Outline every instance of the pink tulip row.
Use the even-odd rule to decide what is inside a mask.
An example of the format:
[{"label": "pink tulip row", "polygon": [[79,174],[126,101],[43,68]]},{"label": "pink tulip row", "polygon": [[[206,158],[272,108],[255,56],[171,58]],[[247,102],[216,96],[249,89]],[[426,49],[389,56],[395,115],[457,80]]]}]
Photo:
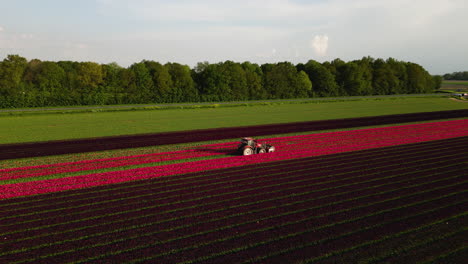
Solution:
[{"label": "pink tulip row", "polygon": [[[237,143],[229,142],[202,146],[196,148],[187,150],[139,155],[101,159],[27,167],[4,169],[0,170],[0,180],[8,180],[20,178],[35,177],[46,175],[58,174],[125,166],[159,162],[179,160],[225,154],[230,152],[236,148]],[[403,133],[408,140],[411,137],[419,138],[430,132],[440,134],[440,130],[453,131],[463,129],[467,126],[466,120],[457,120],[451,121],[427,123],[414,125],[408,125],[396,126],[388,128],[375,128],[352,131],[342,131],[318,134],[285,137],[265,139],[260,141],[270,142],[283,151],[296,150],[299,148],[317,148],[327,145],[335,145],[338,140],[342,144],[362,144],[364,137],[366,143],[385,140],[393,137],[400,138]],[[382,139],[383,131],[387,132]]]},{"label": "pink tulip row", "polygon": [[[358,130],[333,132],[329,133],[295,136],[265,140],[277,146],[278,152],[262,155],[255,155],[247,157],[240,156],[223,158],[211,160],[205,160],[119,171],[93,174],[71,177],[38,181],[10,184],[0,186],[0,198],[6,198],[89,187],[107,184],[165,176],[223,168],[248,165],[252,164],[298,158],[323,155],[403,144],[443,139],[464,136],[468,135],[468,120],[443,121],[442,122]],[[212,148],[231,147],[235,143],[223,143],[206,146]],[[165,155],[169,155],[175,152],[170,152]]]},{"label": "pink tulip row", "polygon": [[33,166],[16,168],[0,169],[0,180],[8,180],[20,178],[35,177],[54,174],[69,173],[81,171],[92,170],[116,167],[142,164],[153,163],[202,157],[217,155],[222,155],[222,152],[210,151],[206,151],[198,149],[188,149],[190,150],[168,152],[129,156],[90,160],[62,163]]}]

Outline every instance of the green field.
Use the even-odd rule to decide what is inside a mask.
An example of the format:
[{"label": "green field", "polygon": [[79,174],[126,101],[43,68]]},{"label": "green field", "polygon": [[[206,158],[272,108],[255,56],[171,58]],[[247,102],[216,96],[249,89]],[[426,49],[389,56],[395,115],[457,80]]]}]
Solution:
[{"label": "green field", "polygon": [[452,80],[447,80],[442,82],[443,84],[460,85],[467,85],[468,87],[468,81],[460,80],[459,81],[455,80],[451,81]]},{"label": "green field", "polygon": [[63,114],[0,116],[0,144],[94,137],[186,130],[221,127],[243,126],[278,123],[320,120],[407,113],[464,109],[468,109],[468,105],[445,98],[434,98],[393,98],[351,101],[263,105],[192,109],[183,109],[107,112]]},{"label": "green field", "polygon": [[440,90],[454,92],[468,91],[468,81],[460,81],[452,80],[454,81],[448,80],[442,82]]}]

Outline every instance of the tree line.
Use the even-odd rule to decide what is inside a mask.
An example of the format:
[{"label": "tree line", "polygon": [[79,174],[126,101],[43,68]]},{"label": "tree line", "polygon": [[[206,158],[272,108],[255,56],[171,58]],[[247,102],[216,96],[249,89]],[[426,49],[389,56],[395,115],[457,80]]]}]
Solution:
[{"label": "tree line", "polygon": [[444,74],[443,77],[444,80],[468,80],[468,71],[464,71],[462,72],[456,72]]},{"label": "tree line", "polygon": [[369,57],[347,62],[338,59],[328,62],[320,63],[313,60],[295,65],[289,62],[268,63],[260,65],[249,62],[240,63],[231,61],[216,63],[201,62],[193,68],[177,63],[162,64],[154,61],[144,60],[126,67],[120,67],[117,63],[103,64],[92,62],[28,60],[18,55],[8,55],[0,64],[0,108],[83,105],[199,102],[302,98],[340,96],[389,95],[394,94],[429,93],[440,87],[442,76],[432,76],[421,66],[415,63],[399,61],[392,58],[386,60]]}]

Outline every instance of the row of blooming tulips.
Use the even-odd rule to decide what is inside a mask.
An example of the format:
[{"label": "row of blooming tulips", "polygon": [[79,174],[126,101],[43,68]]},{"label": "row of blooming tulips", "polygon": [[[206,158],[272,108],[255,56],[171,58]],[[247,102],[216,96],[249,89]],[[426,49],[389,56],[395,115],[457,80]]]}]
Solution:
[{"label": "row of blooming tulips", "polygon": [[[245,167],[160,178],[144,181],[145,186],[130,195],[134,183],[121,184],[116,189],[106,186],[34,197],[0,201],[0,210],[9,213],[0,218],[0,248],[0,258],[6,262],[31,263],[79,263],[102,262],[194,263],[198,262],[227,263],[259,262],[264,263],[315,262],[343,262],[332,257],[351,252],[372,257],[384,258],[410,252],[412,247],[429,252],[426,256],[437,257],[445,253],[433,252],[424,244],[435,243],[439,246],[444,244],[437,241],[441,232],[446,232],[454,249],[463,246],[463,222],[466,218],[466,185],[463,175],[464,170],[457,163],[463,160],[463,146],[467,141],[467,137],[328,156],[276,162],[271,164],[277,169],[272,174],[271,167],[255,171]],[[167,178],[187,184],[182,188],[175,188],[166,182]],[[98,190],[107,190],[101,197],[95,197]],[[229,175],[243,181],[234,183]],[[357,262],[351,255],[348,263]],[[395,259],[395,263],[412,262]],[[338,161],[342,161],[339,166],[332,166]],[[428,231],[424,236],[418,236],[423,231]],[[207,177],[215,181],[207,183]],[[193,176],[199,177],[192,183]]]},{"label": "row of blooming tulips", "polygon": [[[468,120],[455,120],[450,121],[390,127],[326,133],[310,135],[305,135],[274,139],[268,139],[273,144],[278,144],[278,152],[262,155],[256,155],[248,157],[237,156],[210,160],[204,160],[142,168],[61,178],[1,185],[0,190],[0,197],[4,198],[60,191],[130,181],[177,174],[194,172],[274,161],[322,155],[373,148],[435,140],[464,136],[468,135]],[[51,169],[52,173],[62,173],[70,171],[65,164]],[[232,142],[205,146],[210,149],[226,147],[232,145]],[[187,154],[187,158],[198,152],[177,153],[179,155]],[[129,164],[140,164],[138,159],[126,163]],[[107,162],[105,166],[113,167],[112,163]],[[117,163],[121,164],[124,160],[118,160]],[[202,155],[212,155],[206,153]],[[170,156],[171,152],[166,154]]]},{"label": "row of blooming tulips", "polygon": [[[270,143],[283,152],[296,151],[300,149],[308,149],[312,148],[319,153],[321,149],[338,144],[346,145],[369,144],[377,147],[387,140],[391,142],[396,139],[400,140],[403,134],[408,143],[417,142],[420,140],[433,140],[432,138],[426,139],[431,134],[436,134],[434,139],[440,139],[441,131],[448,137],[466,135],[468,124],[467,120],[450,121],[410,125],[396,126],[388,128],[375,128],[352,131],[342,131],[318,134],[266,139],[262,140]],[[88,160],[83,161],[35,166],[4,169],[0,169],[0,180],[8,180],[48,175],[118,167],[161,162],[181,160],[227,154],[233,152],[236,147],[236,143],[230,142],[200,146],[192,149],[177,151],[102,159]]]}]

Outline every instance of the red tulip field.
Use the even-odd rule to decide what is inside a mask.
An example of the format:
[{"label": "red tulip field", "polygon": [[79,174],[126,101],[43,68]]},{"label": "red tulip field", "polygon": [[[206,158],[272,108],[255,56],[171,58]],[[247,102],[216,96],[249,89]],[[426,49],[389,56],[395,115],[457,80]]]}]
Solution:
[{"label": "red tulip field", "polygon": [[[460,263],[468,257],[466,242],[468,217],[467,173],[468,119],[363,129],[260,139],[277,147],[274,153],[240,156],[235,154],[238,142],[230,142],[195,146],[176,151],[0,169],[0,263],[253,263],[425,263]],[[133,165],[142,166],[137,168],[121,169]]]}]

